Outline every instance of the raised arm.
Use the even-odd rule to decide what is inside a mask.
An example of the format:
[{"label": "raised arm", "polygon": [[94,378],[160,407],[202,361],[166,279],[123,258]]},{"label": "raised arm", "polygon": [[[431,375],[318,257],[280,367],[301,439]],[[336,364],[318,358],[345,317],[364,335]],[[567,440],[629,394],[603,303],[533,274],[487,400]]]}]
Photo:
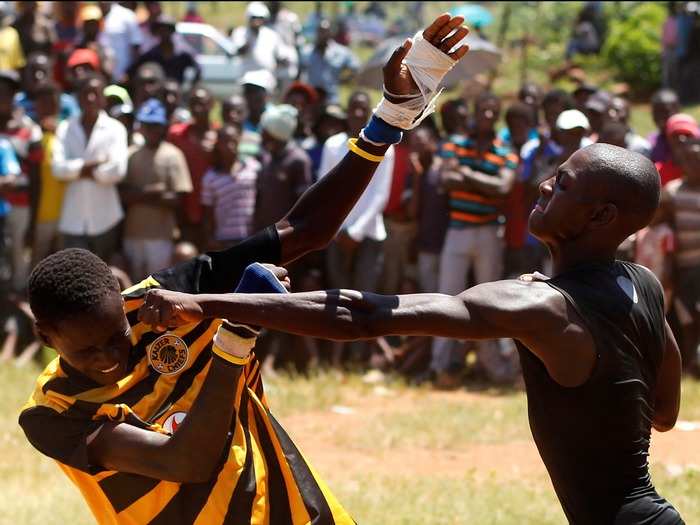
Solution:
[{"label": "raised arm", "polygon": [[[282,262],[289,262],[313,250],[321,248],[330,242],[367,186],[378,165],[378,160],[370,160],[350,151],[326,176],[306,191],[286,216],[276,224],[282,247]],[[420,96],[420,91],[407,66],[403,61],[412,46],[408,39],[403,45],[397,48],[384,68],[385,97],[389,102],[400,103],[407,98]],[[464,17],[452,17],[448,14],[442,14],[423,33],[424,39],[455,61],[460,59],[467,51],[467,46],[462,46],[450,53],[448,52],[465,37],[468,30],[461,26]],[[366,140],[357,138],[357,147],[375,157],[382,157],[390,145],[391,141]],[[385,131],[394,131],[394,135],[400,137],[401,127],[382,121]]]}]

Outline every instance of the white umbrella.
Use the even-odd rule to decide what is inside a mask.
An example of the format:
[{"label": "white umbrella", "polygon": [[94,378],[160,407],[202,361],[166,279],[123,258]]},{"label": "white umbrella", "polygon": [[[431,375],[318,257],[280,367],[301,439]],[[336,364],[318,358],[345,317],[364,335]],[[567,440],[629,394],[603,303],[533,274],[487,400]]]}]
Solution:
[{"label": "white umbrella", "polygon": [[[454,87],[461,81],[494,69],[500,61],[501,51],[491,42],[470,34],[457,45],[464,43],[470,45],[470,50],[446,76],[441,85],[448,89]],[[396,48],[403,43],[406,37],[396,37],[387,40],[380,44],[377,50],[372,56],[360,69],[353,80],[358,85],[381,90],[383,83],[383,76],[382,69]]]}]

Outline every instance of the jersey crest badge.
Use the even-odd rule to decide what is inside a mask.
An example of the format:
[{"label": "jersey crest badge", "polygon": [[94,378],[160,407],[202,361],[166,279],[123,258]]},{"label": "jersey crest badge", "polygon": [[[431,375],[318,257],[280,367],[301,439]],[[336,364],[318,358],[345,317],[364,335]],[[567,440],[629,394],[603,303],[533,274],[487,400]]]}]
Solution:
[{"label": "jersey crest badge", "polygon": [[187,364],[189,355],[188,347],[180,337],[172,334],[164,334],[156,339],[151,345],[147,353],[150,366],[162,375],[172,375],[177,373],[184,369]]},{"label": "jersey crest badge", "polygon": [[173,434],[184,420],[187,414],[184,412],[174,412],[173,414],[169,415],[162,425],[164,430],[170,434]]}]

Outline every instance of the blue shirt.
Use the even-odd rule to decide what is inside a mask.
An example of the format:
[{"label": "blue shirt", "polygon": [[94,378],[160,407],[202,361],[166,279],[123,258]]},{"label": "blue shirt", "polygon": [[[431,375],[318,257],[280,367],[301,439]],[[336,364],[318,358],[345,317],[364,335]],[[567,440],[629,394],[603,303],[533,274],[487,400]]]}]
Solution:
[{"label": "blue shirt", "polygon": [[[10,141],[4,138],[0,138],[0,177],[4,177],[10,175],[18,176],[22,172],[14,149]],[[9,213],[10,205],[6,200],[0,198],[0,217],[4,217]]]},{"label": "blue shirt", "polygon": [[[508,127],[503,127],[498,133],[498,137],[503,143],[512,148],[511,137],[510,131]],[[531,128],[528,132],[527,141],[533,140],[538,138],[539,134],[538,133],[537,128]],[[521,153],[516,151],[519,155]]]},{"label": "blue shirt", "polygon": [[[71,95],[67,93],[61,93],[59,101],[60,106],[58,118],[62,121],[80,114],[80,108],[75,98]],[[16,95],[14,101],[16,105],[22,108],[27,116],[36,122],[37,118],[34,101],[29,99],[24,91]]]},{"label": "blue shirt", "polygon": [[302,55],[302,66],[305,72],[309,84],[315,87],[323,89],[327,95],[328,102],[337,102],[338,98],[339,77],[343,70],[348,69],[354,71],[358,69],[359,65],[358,61],[350,49],[331,40],[322,54],[314,46],[307,46]]}]

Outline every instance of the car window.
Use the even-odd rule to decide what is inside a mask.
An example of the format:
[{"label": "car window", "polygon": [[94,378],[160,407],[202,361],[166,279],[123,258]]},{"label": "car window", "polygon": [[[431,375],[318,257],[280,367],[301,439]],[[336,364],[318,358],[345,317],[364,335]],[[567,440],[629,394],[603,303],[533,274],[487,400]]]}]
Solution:
[{"label": "car window", "polygon": [[227,55],[226,54],[225,50],[215,41],[211,38],[200,34],[182,34],[185,40],[197,54],[221,56]]}]

